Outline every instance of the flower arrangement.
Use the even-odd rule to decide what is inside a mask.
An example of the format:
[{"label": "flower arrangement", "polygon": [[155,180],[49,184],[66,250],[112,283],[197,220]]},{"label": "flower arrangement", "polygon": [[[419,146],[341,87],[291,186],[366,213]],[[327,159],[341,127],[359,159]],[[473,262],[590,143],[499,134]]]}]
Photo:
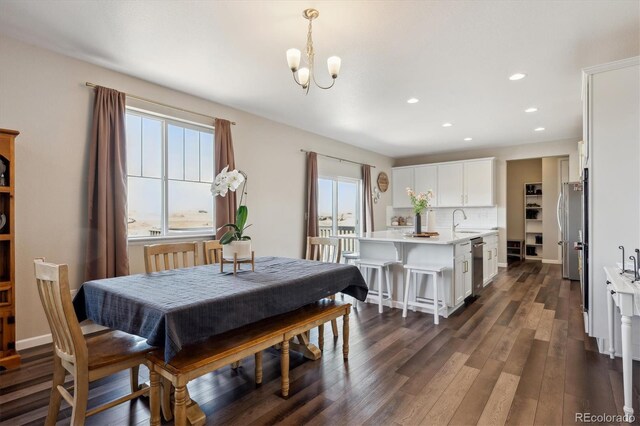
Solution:
[{"label": "flower arrangement", "polygon": [[225,197],[229,191],[235,192],[242,184],[243,186],[239,206],[237,210],[235,223],[228,223],[217,229],[230,228],[222,237],[219,241],[223,246],[234,241],[244,241],[251,240],[250,236],[244,235],[244,231],[251,225],[246,225],[248,214],[248,209],[243,203],[247,181],[247,177],[244,172],[237,170],[228,171],[227,165],[215,178],[210,190],[214,196],[218,196]]},{"label": "flower arrangement", "polygon": [[407,193],[410,198],[412,206],[415,214],[417,215],[419,214],[428,207],[430,207],[430,203],[433,198],[434,194],[432,190],[428,190],[425,194],[424,192],[417,193],[411,188],[407,187],[406,189]]}]

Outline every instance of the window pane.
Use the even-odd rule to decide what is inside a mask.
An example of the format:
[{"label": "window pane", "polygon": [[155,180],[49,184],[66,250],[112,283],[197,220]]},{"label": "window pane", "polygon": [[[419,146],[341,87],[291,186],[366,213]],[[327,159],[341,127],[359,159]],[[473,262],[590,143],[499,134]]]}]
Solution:
[{"label": "window pane", "polygon": [[191,129],[185,129],[185,180],[199,181],[199,167],[200,163],[199,156],[200,156],[199,149],[199,132]]},{"label": "window pane", "polygon": [[169,181],[168,186],[168,222],[170,231],[180,231],[206,228],[212,230],[214,225],[213,210],[213,205],[214,199],[210,191],[210,184],[178,181]]},{"label": "window pane", "polygon": [[127,173],[131,175],[141,176],[141,117],[131,114],[126,114],[126,123],[127,169]]},{"label": "window pane", "polygon": [[320,236],[328,236],[332,234],[333,218],[333,181],[326,179],[318,179],[318,217],[320,229]]},{"label": "window pane", "polygon": [[338,213],[338,234],[352,234],[356,232],[357,217],[358,187],[355,182],[350,182],[338,181]]},{"label": "window pane", "polygon": [[161,235],[162,230],[161,225],[162,199],[162,180],[156,179],[133,177],[128,177],[128,236],[140,236]]},{"label": "window pane", "polygon": [[213,182],[214,174],[214,147],[213,134],[210,133],[200,132],[200,154],[201,174],[200,181],[205,182]]},{"label": "window pane", "polygon": [[160,178],[162,168],[161,164],[162,160],[162,122],[159,120],[147,118],[146,117],[142,119],[142,133],[143,155],[143,176]]},{"label": "window pane", "polygon": [[168,149],[167,153],[168,157],[168,179],[184,179],[184,141],[183,128],[169,124],[168,127]]}]

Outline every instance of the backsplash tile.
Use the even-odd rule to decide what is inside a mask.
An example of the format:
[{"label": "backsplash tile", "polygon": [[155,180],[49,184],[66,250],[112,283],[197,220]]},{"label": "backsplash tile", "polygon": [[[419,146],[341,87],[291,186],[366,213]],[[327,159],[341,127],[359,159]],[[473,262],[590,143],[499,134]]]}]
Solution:
[{"label": "backsplash tile", "polygon": [[[467,208],[463,208],[467,216],[467,220],[463,220],[462,213],[456,213],[456,220],[460,222],[459,228],[477,228],[486,229],[497,228],[497,207],[471,207]],[[436,227],[441,228],[447,228],[452,226],[452,214],[455,208],[438,208],[432,208],[436,213]],[[411,208],[405,209],[399,209],[387,208],[387,219],[386,223],[389,227],[391,223],[391,217],[396,216],[413,216],[413,212]],[[425,218],[422,223],[427,223]]]}]

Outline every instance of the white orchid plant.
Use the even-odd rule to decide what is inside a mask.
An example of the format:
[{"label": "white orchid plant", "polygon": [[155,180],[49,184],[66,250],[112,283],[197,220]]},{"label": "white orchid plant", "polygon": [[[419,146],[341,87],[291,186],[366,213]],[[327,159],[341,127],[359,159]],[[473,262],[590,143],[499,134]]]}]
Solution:
[{"label": "white orchid plant", "polygon": [[242,191],[239,206],[237,210],[235,223],[229,223],[218,228],[218,231],[225,228],[230,228],[220,239],[221,244],[228,244],[233,241],[251,240],[250,236],[244,235],[244,231],[251,225],[246,225],[248,214],[248,208],[243,204],[243,200],[246,193],[247,175],[243,172],[239,170],[235,170],[229,171],[227,165],[215,178],[210,190],[214,196],[218,196],[225,197],[229,191],[234,192],[242,185]]},{"label": "white orchid plant", "polygon": [[430,189],[425,193],[423,192],[417,193],[411,188],[407,187],[406,190],[411,202],[415,215],[420,214],[424,210],[429,207],[430,207],[430,203],[434,196],[434,192]]}]

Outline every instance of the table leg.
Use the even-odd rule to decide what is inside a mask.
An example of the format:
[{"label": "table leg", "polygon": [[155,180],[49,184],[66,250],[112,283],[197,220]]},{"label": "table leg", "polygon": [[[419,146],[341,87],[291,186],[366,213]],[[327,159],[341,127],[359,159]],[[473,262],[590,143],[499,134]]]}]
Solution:
[{"label": "table leg", "polygon": [[347,312],[343,317],[343,358],[346,362],[348,360],[349,348],[349,313]]},{"label": "table leg", "polygon": [[284,340],[282,344],[281,357],[281,389],[283,397],[288,397],[289,391],[289,340]]},{"label": "table leg", "polygon": [[623,372],[624,394],[624,412],[628,415],[633,415],[632,396],[632,374],[631,341],[631,317],[623,315],[621,319],[622,345]]},{"label": "table leg", "polygon": [[187,426],[186,406],[187,400],[187,393],[186,386],[182,385],[183,386],[175,386],[175,406],[174,410],[175,426]]},{"label": "table leg", "polygon": [[294,342],[290,342],[290,349],[299,352],[308,359],[312,360],[316,360],[320,359],[322,354],[319,348],[313,344],[309,342],[308,336],[306,332],[296,336],[298,340],[298,343]]},{"label": "table leg", "polygon": [[152,369],[150,369],[150,418],[150,426],[158,426],[161,424],[160,411],[160,375]]},{"label": "table leg", "polygon": [[173,419],[173,416],[171,408],[171,403],[172,385],[170,381],[165,378],[161,378],[161,383],[162,387],[161,392],[161,403],[162,413],[165,420],[169,421]]},{"label": "table leg", "polygon": [[609,352],[611,360],[615,358],[614,333],[614,317],[615,319],[614,302],[612,297],[607,288],[607,300],[608,322]]},{"label": "table leg", "polygon": [[262,382],[263,377],[262,360],[263,356],[262,355],[262,351],[260,351],[255,354],[255,380],[256,384],[261,384]]}]

